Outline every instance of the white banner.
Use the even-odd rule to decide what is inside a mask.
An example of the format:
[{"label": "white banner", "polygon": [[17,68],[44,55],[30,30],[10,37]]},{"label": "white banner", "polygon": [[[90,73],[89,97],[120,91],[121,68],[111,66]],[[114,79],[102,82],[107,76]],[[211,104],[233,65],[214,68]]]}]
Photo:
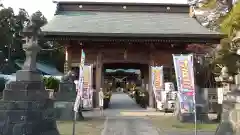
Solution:
[{"label": "white banner", "polygon": [[222,104],[223,100],[223,88],[217,88],[217,98],[218,104]]},{"label": "white banner", "polygon": [[82,90],[83,92],[83,71],[84,73],[83,69],[85,61],[85,54],[83,50],[81,52],[81,62],[79,66],[79,79],[77,87],[76,86],[77,94],[76,99],[74,105],[74,111],[77,112],[78,112],[81,102],[81,98],[83,93]]},{"label": "white banner", "polygon": [[158,66],[154,67],[151,67],[152,79],[152,86],[155,97],[155,99],[157,104],[157,108],[160,110],[162,110],[162,91],[164,87],[163,72],[163,66],[160,67]]},{"label": "white banner", "polygon": [[88,65],[84,65],[83,72],[84,70],[83,75],[83,93],[82,97],[83,105],[83,109],[91,109],[92,107],[92,66]]}]

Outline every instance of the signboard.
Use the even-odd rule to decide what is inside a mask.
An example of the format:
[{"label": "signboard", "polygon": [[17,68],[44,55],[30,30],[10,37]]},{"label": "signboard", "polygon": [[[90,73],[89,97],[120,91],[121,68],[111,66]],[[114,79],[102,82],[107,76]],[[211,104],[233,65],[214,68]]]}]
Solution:
[{"label": "signboard", "polygon": [[222,104],[223,100],[223,94],[224,96],[223,92],[223,88],[217,88],[217,100],[218,104]]},{"label": "signboard", "polygon": [[151,69],[152,77],[152,84],[153,90],[157,104],[157,108],[161,110],[162,108],[161,102],[162,98],[162,94],[161,93],[163,89],[164,84],[163,75],[163,66],[159,67],[160,66],[153,67],[152,65]]},{"label": "signboard", "polygon": [[81,100],[83,88],[83,69],[85,61],[85,54],[83,50],[81,52],[81,62],[79,66],[79,79],[77,84],[78,84],[76,88],[77,92],[76,101],[75,99],[74,107],[74,111],[77,112],[78,112],[80,104],[81,104]]},{"label": "signboard", "polygon": [[166,92],[175,91],[174,85],[173,82],[166,82],[165,81],[164,86]]},{"label": "signboard", "polygon": [[178,89],[178,96],[180,103],[180,107],[181,113],[194,113],[195,111],[195,84],[194,79],[193,60],[193,56],[192,54],[182,55],[174,55],[173,53],[173,58],[175,71]]}]

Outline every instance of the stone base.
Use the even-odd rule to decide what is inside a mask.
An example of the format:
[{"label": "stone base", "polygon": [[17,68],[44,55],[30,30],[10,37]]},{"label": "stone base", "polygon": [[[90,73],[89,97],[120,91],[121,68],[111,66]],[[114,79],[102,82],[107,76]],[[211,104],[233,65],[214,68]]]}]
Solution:
[{"label": "stone base", "polygon": [[43,83],[41,82],[19,81],[13,81],[15,82],[11,82],[7,84],[6,84],[5,88],[3,92],[3,100],[8,101],[37,101],[44,100],[48,99],[49,96],[47,90],[46,92],[45,87]]},{"label": "stone base", "polygon": [[54,107],[56,114],[56,119],[59,120],[66,120],[70,121],[74,119],[74,112],[73,110],[74,102],[65,102],[57,101],[54,103]]},{"label": "stone base", "polygon": [[55,119],[55,112],[53,106],[53,100],[48,99],[48,94],[44,88],[44,84],[40,81],[41,82],[34,81],[36,82],[22,81],[17,81],[8,83],[3,93],[3,101],[0,102],[0,129],[1,135],[59,135]]},{"label": "stone base", "polygon": [[194,114],[184,114],[178,113],[177,115],[177,119],[181,122],[192,122],[190,123],[195,122],[195,118]]},{"label": "stone base", "polygon": [[231,123],[229,122],[221,122],[216,130],[215,135],[238,135],[234,133],[233,127]]},{"label": "stone base", "polygon": [[41,81],[41,74],[40,76],[39,72],[35,71],[21,70],[20,70],[16,72],[16,81]]},{"label": "stone base", "polygon": [[238,90],[234,90],[232,91],[227,93],[225,97],[224,98],[222,106],[223,107],[221,119],[221,123],[220,123],[215,135],[236,135],[240,134],[240,114],[240,100],[239,102],[240,96],[240,91]]},{"label": "stone base", "polygon": [[[5,102],[4,101],[0,102],[1,105],[0,110],[0,123],[2,123],[1,127],[0,127],[2,132],[1,135],[42,135],[42,132],[43,133],[47,135],[59,135],[56,124],[54,110],[49,108],[51,108],[53,103],[50,100],[43,103],[44,102],[17,101],[18,102],[13,101],[9,101]],[[56,134],[46,134],[49,133],[49,132],[53,133],[54,132]]]}]

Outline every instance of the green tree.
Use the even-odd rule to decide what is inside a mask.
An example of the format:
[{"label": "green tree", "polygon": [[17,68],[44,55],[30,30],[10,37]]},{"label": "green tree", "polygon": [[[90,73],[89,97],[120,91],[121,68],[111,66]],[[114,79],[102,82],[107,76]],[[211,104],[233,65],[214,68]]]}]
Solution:
[{"label": "green tree", "polygon": [[240,2],[239,2],[235,4],[232,9],[227,16],[224,17],[222,22],[221,25],[221,31],[224,33],[228,34],[228,35],[231,39],[234,35],[235,37],[235,32],[240,30]]},{"label": "green tree", "polygon": [[238,2],[238,3],[234,5],[231,11],[223,18],[220,18],[223,20],[220,25],[221,27],[221,31],[226,34],[228,35],[228,37],[222,40],[216,53],[214,57],[216,58],[212,62],[215,68],[215,73],[218,74],[220,73],[222,67],[224,66],[228,67],[229,71],[229,73],[233,75],[236,74],[239,68],[239,57],[236,53],[237,48],[232,45],[232,40],[235,35],[237,31],[240,31],[240,2]]},{"label": "green tree", "polygon": [[2,66],[0,67],[4,68],[2,70],[3,73],[10,73],[14,72],[14,68],[12,63],[10,59],[11,57],[10,53],[11,54],[13,46],[14,36],[13,36],[15,32],[14,25],[15,27],[15,16],[12,8],[5,8],[3,7],[0,11],[0,48],[3,54],[4,60],[8,60],[7,63],[5,61],[1,61]]},{"label": "green tree", "polygon": [[24,59],[24,52],[22,48],[22,38],[23,38],[21,34],[22,31],[24,27],[29,21],[29,16],[26,10],[24,9],[19,9],[19,11],[17,15],[15,16],[15,20],[14,31],[15,31],[14,35],[13,39],[14,37],[13,44],[14,48],[11,50],[13,50],[11,56],[13,60],[20,59]]},{"label": "green tree", "polygon": [[[23,59],[24,57],[24,53],[22,49],[22,41],[21,32],[24,26],[28,21],[28,16],[27,12],[23,9],[20,9],[17,15],[14,14],[13,9],[9,7],[7,8],[3,6],[2,7],[0,10],[0,49],[2,53],[3,57],[3,61],[1,61],[1,66],[2,68],[1,69],[3,73],[10,73],[15,72],[14,61],[16,59]],[[8,60],[9,61],[4,61],[4,60]]]},{"label": "green tree", "polygon": [[38,11],[34,13],[31,15],[31,21],[33,21],[36,25],[36,27],[41,27],[47,23],[47,20],[44,15],[43,15],[41,11]]},{"label": "green tree", "polygon": [[215,73],[218,75],[220,75],[221,68],[225,66],[228,67],[229,72],[231,75],[235,75],[237,72],[237,70],[239,67],[238,63],[240,58],[239,57],[236,53],[235,49],[233,47],[232,49],[231,40],[230,38],[225,38],[223,39],[222,39],[219,47],[215,55],[215,58],[213,62]]},{"label": "green tree", "polygon": [[[0,66],[0,70],[5,73],[12,73],[16,71],[14,67],[14,61],[18,59],[22,60],[25,58],[25,54],[22,48],[23,43],[22,38],[23,40],[21,33],[23,29],[29,22],[30,17],[25,9],[20,8],[18,13],[14,15],[13,9],[9,7],[10,8],[7,8],[0,4],[0,50],[1,56],[0,61],[1,65]],[[41,37],[39,40],[39,44],[42,48],[42,50],[39,54],[38,56],[38,60],[43,61],[50,63],[55,66],[56,65],[58,69],[63,70],[63,63],[62,59],[64,59],[64,56],[63,49],[58,47],[60,46],[57,43],[44,40]],[[36,27],[41,27],[47,23],[47,20],[43,14],[42,14],[39,10],[31,15],[31,19],[36,25]],[[7,62],[4,60],[8,60]]]}]

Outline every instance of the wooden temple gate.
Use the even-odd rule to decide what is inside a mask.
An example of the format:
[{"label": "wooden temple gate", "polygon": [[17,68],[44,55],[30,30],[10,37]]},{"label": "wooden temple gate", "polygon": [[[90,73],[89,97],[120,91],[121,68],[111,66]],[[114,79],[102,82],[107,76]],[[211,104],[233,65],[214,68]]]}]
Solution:
[{"label": "wooden temple gate", "polygon": [[[56,40],[60,43],[65,46],[66,57],[65,62],[65,67],[66,71],[79,66],[81,54],[81,49],[83,49],[86,54],[86,63],[94,65],[94,88],[96,89],[95,98],[97,98],[96,94],[103,85],[103,73],[104,67],[117,68],[117,66],[131,68],[136,68],[140,69],[144,79],[144,84],[148,84],[149,97],[149,106],[154,107],[154,97],[151,84],[151,77],[149,77],[151,73],[150,67],[158,65],[173,66],[172,54],[188,53],[186,49],[188,45],[193,43],[196,44],[219,43],[222,35],[216,32],[210,31],[203,27],[193,18],[189,16],[190,7],[188,5],[178,4],[161,4],[157,3],[153,4],[133,3],[116,3],[82,2],[58,2],[55,18],[46,25],[43,28],[44,37],[48,40]],[[95,107],[99,104],[96,102]]]}]

